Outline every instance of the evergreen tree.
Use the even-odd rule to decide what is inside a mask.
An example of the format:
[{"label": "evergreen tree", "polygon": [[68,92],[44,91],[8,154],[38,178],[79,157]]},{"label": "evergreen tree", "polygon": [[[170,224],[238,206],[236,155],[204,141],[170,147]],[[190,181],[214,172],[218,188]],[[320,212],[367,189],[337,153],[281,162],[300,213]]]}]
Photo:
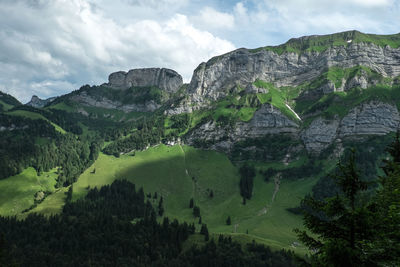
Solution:
[{"label": "evergreen tree", "polygon": [[370,253],[372,258],[386,266],[396,266],[400,261],[400,178],[400,137],[398,132],[394,141],[387,149],[392,159],[384,160],[383,170],[385,174],[379,179],[382,185],[375,198],[375,202],[371,205],[371,209],[376,212],[375,220],[376,224],[374,228],[376,232],[373,242],[370,243]]},{"label": "evergreen tree", "polygon": [[254,166],[248,165],[246,162],[239,170],[241,177],[239,185],[240,185],[240,192],[242,197],[245,198],[250,199],[252,195],[253,187],[253,181],[256,174]]},{"label": "evergreen tree", "polygon": [[200,215],[198,222],[198,224],[202,224],[202,217]]},{"label": "evergreen tree", "polygon": [[191,198],[189,204],[189,208],[193,208],[194,204],[194,202],[193,198]]},{"label": "evergreen tree", "polygon": [[226,223],[227,225],[231,225],[231,218],[229,215],[226,221]]},{"label": "evergreen tree", "polygon": [[162,216],[164,212],[163,203],[163,197],[161,196],[159,201],[158,208],[158,215],[161,216]]},{"label": "evergreen tree", "polygon": [[194,206],[193,209],[193,215],[196,217],[200,217],[200,208],[198,206]]},{"label": "evergreen tree", "polygon": [[208,229],[206,224],[202,224],[201,228],[200,233],[201,234],[205,236],[205,241],[208,241],[209,239],[209,234]]},{"label": "evergreen tree", "polygon": [[306,231],[295,230],[300,240],[308,247],[316,252],[313,258],[314,264],[320,266],[366,266],[372,263],[369,259],[365,257],[365,241],[372,236],[373,232],[372,220],[372,216],[365,203],[359,202],[357,198],[359,194],[367,189],[367,183],[361,180],[359,172],[356,167],[355,162],[355,154],[353,150],[348,161],[344,164],[340,162],[338,164],[338,173],[332,177],[342,192],[334,197],[322,200],[318,200],[310,196],[306,197],[302,202],[304,209],[304,224],[313,234],[313,236],[308,235]]}]

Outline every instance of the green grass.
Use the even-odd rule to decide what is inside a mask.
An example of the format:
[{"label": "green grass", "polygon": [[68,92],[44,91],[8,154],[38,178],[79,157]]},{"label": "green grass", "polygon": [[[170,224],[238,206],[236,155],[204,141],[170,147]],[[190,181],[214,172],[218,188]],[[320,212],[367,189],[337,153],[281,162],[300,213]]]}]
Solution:
[{"label": "green grass", "polygon": [[293,111],[292,111],[285,105],[287,104],[289,105],[294,98],[298,95],[300,91],[296,88],[290,87],[285,87],[277,88],[271,83],[266,82],[261,80],[256,80],[254,83],[255,87],[262,88],[269,90],[267,93],[262,93],[256,94],[259,100],[262,104],[269,103],[274,106],[278,108],[283,114],[294,121],[299,121],[299,120]]},{"label": "green grass", "polygon": [[4,102],[5,101],[0,100],[0,104],[2,105],[4,111],[6,111],[14,107],[14,106]]},{"label": "green grass", "polygon": [[2,180],[0,180],[0,214],[4,216],[18,215],[24,210],[30,207],[34,204],[34,196],[36,192],[45,191],[54,192],[57,176],[55,168],[49,172],[45,172],[39,176],[34,169],[30,167],[19,174]]},{"label": "green grass", "polygon": [[7,112],[6,114],[8,115],[25,117],[30,119],[35,120],[39,119],[44,120],[51,124],[55,129],[57,131],[61,133],[62,134],[66,134],[66,131],[63,129],[58,125],[50,121],[42,115],[34,112],[23,110],[14,110],[16,111]]},{"label": "green grass", "polygon": [[46,109],[52,109],[63,110],[69,112],[76,112],[77,110],[77,108],[73,106],[69,105],[64,102],[58,102],[60,103],[53,104],[45,108]]},{"label": "green grass", "polygon": [[396,105],[399,110],[400,108],[400,85],[393,86],[383,85],[378,85],[366,89],[362,89],[356,88],[348,92],[334,92],[330,94],[324,96],[316,102],[309,106],[302,112],[303,114],[312,113],[319,111],[324,117],[331,118],[336,115],[342,118],[353,108],[365,102],[375,100]]},{"label": "green grass", "polygon": [[68,192],[68,188],[63,187],[65,188],[60,188],[56,189],[53,193],[46,197],[45,200],[36,207],[28,212],[25,213],[18,217],[23,218],[32,213],[37,213],[42,214],[48,216],[55,214],[59,214],[62,210],[62,208],[65,203],[66,195],[67,190]]},{"label": "green grass", "polygon": [[[400,47],[400,34],[386,35],[365,34],[357,31],[349,31],[326,35],[320,35],[310,36],[303,38],[295,38],[291,39],[285,43],[277,46],[268,46],[249,50],[254,53],[265,50],[274,52],[280,55],[284,53],[297,53],[299,54],[303,52],[322,52],[333,46],[346,46],[351,45],[351,43],[371,43],[382,47],[389,46],[393,48],[396,48]],[[350,44],[346,41],[351,40]]]},{"label": "green grass", "polygon": [[[88,188],[99,187],[111,183],[116,179],[126,179],[134,183],[139,187],[143,187],[146,193],[157,193],[164,198],[165,215],[172,219],[176,218],[180,221],[194,222],[199,231],[198,219],[193,217],[192,210],[188,208],[190,198],[194,197],[195,203],[201,210],[202,222],[207,224],[210,232],[214,236],[221,234],[231,235],[236,240],[243,242],[256,241],[270,246],[275,249],[292,249],[299,254],[305,254],[307,249],[303,246],[292,247],[293,242],[298,242],[292,228],[302,228],[302,218],[287,211],[287,209],[298,206],[302,198],[310,192],[318,177],[304,179],[293,181],[283,177],[274,201],[272,197],[275,187],[273,181],[266,183],[261,175],[257,174],[254,183],[254,189],[252,199],[247,201],[246,205],[242,205],[242,199],[239,193],[239,177],[237,168],[231,163],[225,155],[212,151],[199,150],[188,146],[171,146],[160,145],[144,151],[138,151],[135,156],[123,155],[119,158],[101,154],[94,164],[85,171],[73,185],[73,201],[86,195]],[[32,167],[17,176],[8,178],[0,182],[0,192],[7,192],[1,195],[1,215],[9,215],[18,214],[33,204],[33,196],[38,190],[54,191],[56,173],[44,174],[38,177]],[[67,187],[56,191],[30,212],[36,212],[48,215],[60,212],[64,203]],[[280,169],[286,167],[280,163],[258,163],[257,169],[264,169],[270,167]],[[303,156],[287,167],[299,166],[306,160]],[[228,215],[232,220],[232,225],[225,224]],[[214,198],[208,197],[211,189],[214,193]],[[158,204],[158,200],[151,199],[154,205]],[[29,213],[24,213],[21,218]]]},{"label": "green grass", "polygon": [[[272,182],[266,183],[259,174],[255,179],[253,198],[243,205],[239,190],[239,177],[237,169],[228,159],[225,155],[212,151],[205,151],[186,146],[171,146],[160,145],[138,153],[134,156],[123,155],[119,158],[101,154],[96,162],[82,174],[73,186],[73,201],[86,195],[88,188],[99,187],[103,185],[112,183],[115,179],[128,179],[139,187],[143,187],[146,193],[158,192],[164,199],[165,215],[172,219],[176,218],[180,221],[194,222],[199,231],[198,219],[193,217],[192,210],[188,207],[191,196],[201,211],[202,221],[208,225],[209,231],[217,236],[220,233],[232,235],[236,240],[250,241],[254,239],[259,242],[269,245],[276,249],[294,249],[298,254],[304,254],[307,250],[302,246],[293,248],[292,243],[298,240],[291,229],[302,226],[301,217],[288,212],[286,208],[298,206],[302,197],[311,190],[317,178],[312,178],[295,181],[289,181],[283,180],[274,202],[270,203],[275,186]],[[49,197],[33,211],[40,212],[46,214],[60,211],[65,197],[63,193],[57,192]],[[224,223],[229,215],[232,219],[232,225],[228,226]],[[209,198],[209,190],[213,190],[214,198]],[[265,207],[269,208],[266,214],[261,213]],[[152,199],[153,204],[157,206],[158,200]],[[234,230],[234,224],[238,224],[236,234]],[[95,169],[96,173],[90,173]]]}]

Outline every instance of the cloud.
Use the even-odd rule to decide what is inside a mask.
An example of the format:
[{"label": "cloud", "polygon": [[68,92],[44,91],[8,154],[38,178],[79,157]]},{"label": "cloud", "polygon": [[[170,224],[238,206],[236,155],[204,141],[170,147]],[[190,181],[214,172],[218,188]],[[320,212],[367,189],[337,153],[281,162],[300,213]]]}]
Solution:
[{"label": "cloud", "polygon": [[[141,67],[167,67],[177,70],[188,82],[194,69],[199,63],[219,54],[227,52],[235,48],[232,43],[193,26],[185,15],[176,14],[164,20],[144,19],[131,20],[126,23],[121,23],[109,17],[102,8],[86,0],[22,1],[10,1],[0,2],[0,52],[0,69],[0,89],[14,95],[24,102],[28,101],[32,94],[45,97],[66,93],[84,84],[100,84],[106,81],[108,74],[115,71]],[[164,4],[183,3],[186,1],[172,0],[164,0]]]},{"label": "cloud", "polygon": [[199,15],[193,17],[192,19],[195,23],[199,24],[208,29],[231,29],[234,27],[235,23],[234,17],[232,14],[221,12],[218,11],[213,8],[209,7],[204,7],[199,13]]}]

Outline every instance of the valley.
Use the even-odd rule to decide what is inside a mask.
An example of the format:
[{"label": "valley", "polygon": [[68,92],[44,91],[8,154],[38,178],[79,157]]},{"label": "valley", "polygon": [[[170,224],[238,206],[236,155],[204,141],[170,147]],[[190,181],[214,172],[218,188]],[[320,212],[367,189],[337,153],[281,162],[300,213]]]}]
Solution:
[{"label": "valley", "polygon": [[[205,249],[216,240],[238,242],[240,247],[265,245],[288,258],[313,254],[321,247],[312,247],[300,233],[311,227],[304,222],[311,217],[323,218],[329,210],[315,216],[310,210],[321,207],[336,198],[347,196],[342,185],[333,178],[351,166],[358,167],[352,172],[361,191],[357,204],[373,203],[385,185],[381,178],[391,172],[381,167],[394,159],[397,147],[393,148],[400,125],[400,34],[385,36],[350,31],[323,36],[307,36],[290,40],[283,45],[253,49],[239,49],[203,62],[195,69],[190,84],[184,84],[181,76],[174,70],[163,68],[136,69],[111,73],[106,84],[85,85],[65,95],[43,100],[35,96],[25,106],[10,95],[0,93],[0,212],[5,224],[29,223],[37,219],[55,227],[54,220],[67,224],[92,224],[97,215],[107,225],[126,225],[128,230],[153,225],[157,232],[162,225],[183,230],[168,237],[177,240],[174,257],[182,257],[196,245]],[[102,214],[99,202],[111,209],[104,201],[110,196],[122,198],[108,200],[120,214]],[[125,200],[135,202],[135,212],[125,206]],[[344,202],[342,210],[354,212],[354,206]],[[124,186],[132,189],[135,200],[124,190]],[[375,213],[374,206],[368,206],[368,215]],[[354,165],[342,167],[341,163],[349,161]],[[151,262],[146,257],[141,263]],[[167,251],[165,244],[160,253]],[[144,240],[154,240],[147,235]]]}]

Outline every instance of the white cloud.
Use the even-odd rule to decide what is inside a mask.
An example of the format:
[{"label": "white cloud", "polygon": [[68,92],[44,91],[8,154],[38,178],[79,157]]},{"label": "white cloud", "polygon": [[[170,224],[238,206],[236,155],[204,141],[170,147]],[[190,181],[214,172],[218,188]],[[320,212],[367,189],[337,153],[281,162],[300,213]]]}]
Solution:
[{"label": "white cloud", "polygon": [[[33,93],[41,97],[47,97],[68,92],[83,84],[100,84],[106,81],[109,73],[115,71],[141,67],[166,67],[174,69],[180,73],[186,81],[189,81],[194,68],[201,62],[211,57],[234,49],[234,45],[203,30],[199,30],[190,23],[185,15],[177,14],[167,19],[160,21],[152,20],[133,20],[128,23],[121,24],[105,15],[104,10],[84,0],[71,0],[37,1],[33,2],[27,1],[8,1],[0,3],[0,52],[0,69],[0,88],[26,102]],[[174,0],[164,0],[165,5],[177,2],[182,4],[186,1]]]},{"label": "white cloud", "polygon": [[207,28],[210,29],[231,29],[234,27],[235,23],[234,17],[232,14],[220,12],[210,7],[206,7],[202,9],[201,9],[199,13],[200,14],[196,16],[191,20],[193,20],[198,24],[202,25]]}]

